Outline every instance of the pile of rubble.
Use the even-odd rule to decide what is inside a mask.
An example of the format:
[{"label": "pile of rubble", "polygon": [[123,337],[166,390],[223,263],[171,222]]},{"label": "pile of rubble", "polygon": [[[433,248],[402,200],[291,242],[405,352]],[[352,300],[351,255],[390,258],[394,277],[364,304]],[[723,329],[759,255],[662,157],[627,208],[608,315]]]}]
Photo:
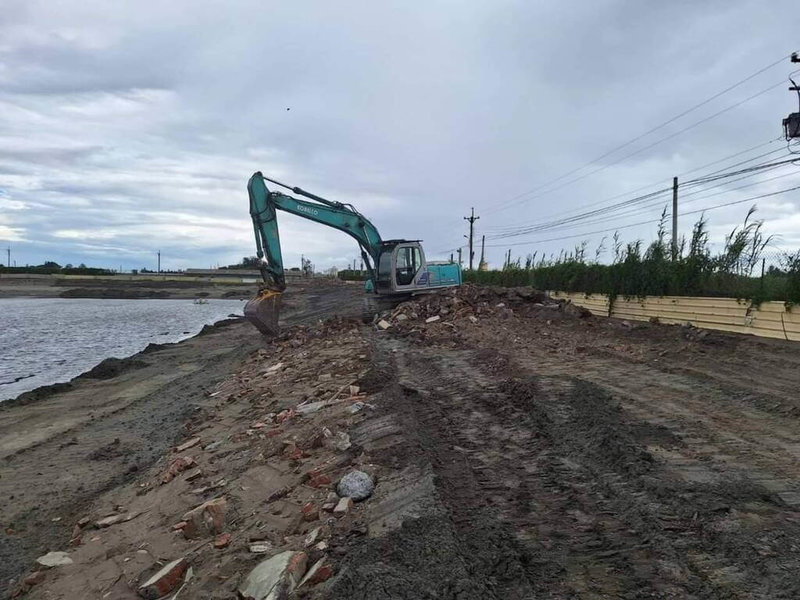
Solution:
[{"label": "pile of rubble", "polygon": [[523,308],[548,311],[584,318],[591,316],[589,311],[568,301],[551,299],[548,294],[529,287],[505,288],[486,287],[466,284],[458,288],[452,288],[429,294],[420,295],[400,304],[394,309],[376,316],[375,325],[379,330],[393,329],[404,334],[416,335],[420,337],[430,337],[429,326],[436,324],[450,328],[450,334],[461,321],[476,324],[484,317],[498,317],[502,319],[509,319],[514,316],[515,312]]},{"label": "pile of rubble", "polygon": [[183,433],[184,441],[137,479],[96,500],[88,515],[73,525],[68,546],[40,556],[36,568],[16,587],[15,596],[29,593],[37,597],[192,598],[229,598],[236,594],[243,599],[283,598],[293,590],[308,590],[335,574],[337,546],[358,523],[363,501],[372,495],[379,475],[359,446],[351,441],[349,430],[369,416],[377,404],[359,385],[368,368],[368,346],[354,321],[332,320],[312,326],[294,328],[252,355],[240,370],[199,399],[193,415]]}]

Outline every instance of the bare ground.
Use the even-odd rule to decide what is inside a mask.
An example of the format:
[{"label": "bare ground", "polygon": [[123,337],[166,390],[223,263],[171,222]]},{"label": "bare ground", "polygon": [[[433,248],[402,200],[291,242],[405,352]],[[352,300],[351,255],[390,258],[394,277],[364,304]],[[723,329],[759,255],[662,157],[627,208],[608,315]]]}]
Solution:
[{"label": "bare ground", "polygon": [[[234,542],[222,550],[175,535],[170,526],[200,500],[183,479],[157,485],[168,459],[151,464],[167,442],[157,442],[138,470],[123,476],[127,461],[116,454],[135,440],[85,446],[44,478],[33,475],[56,458],[54,437],[48,451],[23,452],[0,473],[7,495],[25,486],[8,485],[10,478],[27,477],[24,507],[49,506],[35,524],[61,533],[38,541],[15,566],[31,570],[35,550],[68,549],[76,564],[51,570],[29,595],[41,598],[134,598],[137,582],[159,562],[187,555],[196,572],[181,598],[234,598],[237,584],[259,559],[247,550],[253,539],[267,539],[275,551],[303,548],[307,531],[321,525],[328,549],[308,551],[314,561],[325,556],[335,574],[328,581],[300,589],[298,595],[317,598],[476,598],[799,598],[800,471],[800,357],[796,344],[680,328],[579,316],[579,311],[538,305],[530,294],[466,288],[455,301],[449,293],[413,303],[386,317],[393,325],[384,332],[346,321],[290,329],[282,339],[266,344],[236,325],[212,334],[202,352],[238,343],[239,362],[206,363],[210,378],[190,395],[200,408],[193,415],[175,414],[172,423],[188,418],[183,432],[173,425],[171,443],[195,435],[204,439],[195,456],[209,482],[226,479],[221,491],[235,514],[226,524]],[[318,507],[340,474],[355,466],[369,472],[378,480],[375,494],[340,521],[321,512],[308,522],[300,514],[306,501]],[[335,398],[348,384],[357,383],[372,408],[351,414],[348,402],[274,425],[272,414],[318,398]],[[53,499],[65,485],[54,471],[102,472],[108,462],[115,464],[76,508]],[[116,509],[142,513],[132,521],[101,530],[82,530],[77,548],[66,547],[74,522],[85,513],[98,517]],[[315,443],[322,428],[348,433],[353,447],[343,452]],[[143,424],[137,435],[153,435],[161,424],[120,409],[118,432],[134,420]],[[309,477],[323,469],[333,483],[310,486]],[[0,413],[4,441],[14,425]],[[203,444],[225,437],[225,445],[209,451]],[[356,299],[330,296],[339,307]],[[281,363],[276,380],[264,370]],[[165,383],[161,402],[177,388]],[[33,527],[16,536],[25,541]],[[433,313],[440,321],[423,323]]]},{"label": "bare ground", "polygon": [[[268,342],[248,324],[241,321],[218,327],[209,327],[200,335],[177,344],[150,347],[133,359],[137,366],[109,379],[76,378],[65,392],[57,391],[64,386],[27,393],[28,402],[0,404],[0,521],[5,532],[0,538],[0,581],[3,587],[18,582],[17,578],[40,554],[65,546],[74,523],[99,496],[135,480],[186,433],[184,427],[210,389],[239,368],[243,360]],[[321,317],[342,313],[355,303],[353,297],[359,293],[351,286],[313,282],[287,292],[282,316],[284,324],[313,323]]]}]

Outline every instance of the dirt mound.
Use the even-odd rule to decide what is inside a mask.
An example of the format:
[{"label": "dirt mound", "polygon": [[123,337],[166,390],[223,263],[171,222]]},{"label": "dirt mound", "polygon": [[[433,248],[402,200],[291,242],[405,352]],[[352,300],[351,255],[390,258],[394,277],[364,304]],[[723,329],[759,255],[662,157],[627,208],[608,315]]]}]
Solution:
[{"label": "dirt mound", "polygon": [[112,357],[104,360],[90,370],[78,376],[78,378],[103,380],[113,378],[129,371],[147,366],[147,363],[132,357],[121,359]]}]

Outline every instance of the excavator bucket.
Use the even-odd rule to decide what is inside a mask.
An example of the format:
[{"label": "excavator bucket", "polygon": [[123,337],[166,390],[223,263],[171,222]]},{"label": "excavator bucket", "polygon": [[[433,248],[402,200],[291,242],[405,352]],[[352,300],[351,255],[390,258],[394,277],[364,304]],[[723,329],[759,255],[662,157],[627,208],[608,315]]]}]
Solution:
[{"label": "excavator bucket", "polygon": [[282,293],[274,290],[266,289],[262,289],[258,295],[247,302],[244,309],[245,318],[261,331],[264,335],[275,336],[279,333],[278,324]]}]

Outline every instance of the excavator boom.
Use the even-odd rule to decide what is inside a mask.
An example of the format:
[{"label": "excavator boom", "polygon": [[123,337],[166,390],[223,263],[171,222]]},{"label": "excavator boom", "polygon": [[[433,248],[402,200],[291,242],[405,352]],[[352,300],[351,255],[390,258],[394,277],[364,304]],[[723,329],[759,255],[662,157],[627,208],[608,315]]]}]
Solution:
[{"label": "excavator boom", "polygon": [[264,334],[275,336],[278,332],[278,322],[282,294],[286,286],[277,219],[277,210],[281,210],[340,230],[355,238],[361,249],[361,255],[367,267],[370,280],[374,282],[376,278],[375,270],[380,254],[382,241],[379,233],[373,224],[350,205],[328,200],[304,191],[300,188],[289,188],[295,193],[310,199],[302,200],[279,192],[271,191],[266,187],[265,180],[284,186],[278,182],[264,177],[261,172],[256,172],[250,179],[247,186],[250,202],[250,212],[253,223],[258,257],[261,261],[261,271],[264,283],[258,295],[245,305],[245,317]]}]

